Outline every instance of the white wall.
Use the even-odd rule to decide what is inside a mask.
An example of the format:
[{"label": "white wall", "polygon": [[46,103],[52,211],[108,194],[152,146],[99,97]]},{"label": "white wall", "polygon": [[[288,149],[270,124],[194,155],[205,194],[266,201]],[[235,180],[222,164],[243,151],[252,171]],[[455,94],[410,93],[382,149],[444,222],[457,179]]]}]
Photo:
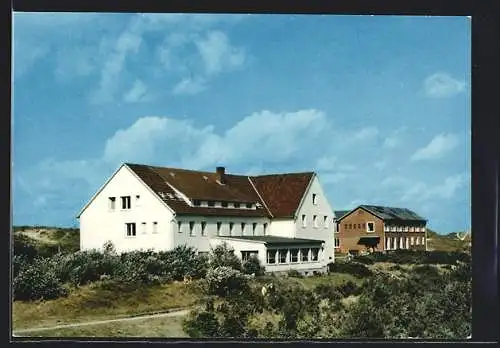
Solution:
[{"label": "white wall", "polygon": [[227,238],[219,238],[215,237],[210,240],[210,247],[214,248],[218,245],[225,243],[232,247],[234,250],[235,255],[241,259],[241,251],[254,251],[252,250],[258,251],[258,258],[263,266],[267,263],[266,256],[266,248],[264,242],[256,241],[246,241]]},{"label": "white wall", "polygon": [[273,219],[270,226],[269,235],[277,236],[282,237],[294,238],[295,236],[295,225],[294,220],[290,218],[291,219]]},{"label": "white wall", "polygon": [[[185,244],[193,247],[202,252],[206,252],[210,250],[210,238],[217,237],[217,222],[222,222],[221,227],[220,236],[230,236],[229,223],[234,222],[232,236],[240,236],[245,235],[249,236],[254,235],[260,236],[264,235],[264,223],[268,224],[267,228],[269,232],[269,221],[267,218],[225,217],[213,217],[191,216],[177,216],[174,223],[172,225],[174,228],[173,238],[176,246]],[[201,233],[201,221],[207,221],[205,237]],[[195,222],[193,230],[194,234],[192,237],[190,234],[190,229],[189,222],[191,221]],[[253,234],[252,223],[257,223],[255,234]],[[242,221],[246,224],[244,233],[243,235],[241,225]],[[181,227],[181,231],[179,234],[177,222],[182,222]]]},{"label": "white wall", "polygon": [[[334,213],[324,193],[317,176],[315,176],[312,182],[296,215],[297,217],[295,223],[295,237],[299,238],[316,239],[320,239],[325,241],[325,246],[322,256],[320,253],[320,261],[327,263],[332,262],[334,258],[334,235],[335,227],[333,221]],[[313,216],[317,214],[318,226],[316,229],[313,225]],[[305,228],[302,225],[302,214],[306,215],[307,224]],[[313,194],[316,194],[317,205],[313,204]],[[323,220],[325,215],[327,218],[327,227],[325,227]]]},{"label": "white wall", "polygon": [[[256,241],[246,241],[228,238],[219,238],[215,237],[210,240],[210,247],[214,248],[218,245],[226,243],[233,248],[236,256],[241,259],[241,251],[256,251],[258,252],[257,256],[260,261],[261,265],[265,267],[265,272],[286,272],[290,270],[305,271],[321,270],[325,266],[324,262],[301,262],[291,263],[289,253],[287,263],[281,264],[278,263],[274,264],[267,264],[267,248],[264,242]],[[306,245],[294,245],[293,247],[289,246],[284,246],[283,249],[298,248],[296,249],[305,248],[311,248]],[[271,249],[280,249],[280,247],[272,247]]]},{"label": "white wall", "polygon": [[[95,248],[100,249],[106,241],[112,241],[118,252],[141,249],[168,250],[174,247],[172,224],[173,214],[135,175],[128,167],[122,166],[108,183],[83,212],[80,217],[80,246],[82,250]],[[136,222],[136,237],[127,237],[125,223]],[[120,196],[131,196],[131,210],[122,210]],[[114,211],[109,210],[108,197],[116,197],[116,206]],[[141,228],[142,221],[147,224],[147,233],[143,234]],[[154,221],[158,223],[158,233],[152,234]],[[140,206],[136,206],[136,195],[140,195]]]}]

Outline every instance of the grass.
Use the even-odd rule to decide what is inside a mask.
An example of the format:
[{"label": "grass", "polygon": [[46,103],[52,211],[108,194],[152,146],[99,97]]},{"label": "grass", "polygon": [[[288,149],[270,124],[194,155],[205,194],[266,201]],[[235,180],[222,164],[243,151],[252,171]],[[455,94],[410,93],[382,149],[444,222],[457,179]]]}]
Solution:
[{"label": "grass", "polygon": [[68,297],[45,301],[27,302],[17,301],[13,302],[13,326],[14,330],[29,328],[43,327],[97,320],[112,319],[134,315],[145,314],[179,308],[183,308],[191,306],[197,302],[200,297],[193,290],[192,285],[186,285],[182,283],[176,283],[154,286],[141,286],[133,288],[106,285],[106,283],[97,282],[88,286],[84,286],[70,293]]},{"label": "grass", "polygon": [[103,324],[48,330],[30,333],[23,333],[22,336],[37,337],[169,337],[173,338],[178,337],[189,337],[182,331],[182,323],[185,316],[176,316],[174,317],[151,318],[145,319],[139,319],[132,321],[115,322]]}]

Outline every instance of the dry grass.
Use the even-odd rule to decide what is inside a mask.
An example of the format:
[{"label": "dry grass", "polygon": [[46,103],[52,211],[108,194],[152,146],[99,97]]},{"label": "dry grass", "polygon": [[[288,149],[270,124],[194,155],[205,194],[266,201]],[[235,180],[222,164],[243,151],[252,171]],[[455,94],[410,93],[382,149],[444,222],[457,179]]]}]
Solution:
[{"label": "dry grass", "polygon": [[182,324],[184,316],[152,318],[123,322],[117,322],[77,327],[56,329],[24,334],[21,336],[38,337],[98,337],[102,338],[115,337],[143,337],[166,337],[164,338],[189,337],[182,331]]},{"label": "dry grass", "polygon": [[177,308],[183,308],[191,306],[199,299],[192,286],[181,283],[174,283],[149,287],[141,286],[129,289],[117,287],[103,288],[102,283],[94,283],[71,292],[68,297],[47,301],[25,302],[15,301],[13,305],[13,326],[14,330],[29,328],[43,327],[97,320],[117,318],[162,311]]}]

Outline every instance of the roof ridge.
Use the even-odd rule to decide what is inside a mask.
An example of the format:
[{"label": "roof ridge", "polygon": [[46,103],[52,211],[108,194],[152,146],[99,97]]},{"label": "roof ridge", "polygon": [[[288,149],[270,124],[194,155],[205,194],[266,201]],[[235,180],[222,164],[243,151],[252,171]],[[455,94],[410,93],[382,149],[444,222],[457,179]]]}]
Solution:
[{"label": "roof ridge", "polygon": [[311,175],[316,173],[313,171],[309,171],[307,172],[291,172],[279,173],[267,174],[257,175],[249,176],[253,178],[267,177],[274,176],[293,175],[304,175],[306,174]]}]

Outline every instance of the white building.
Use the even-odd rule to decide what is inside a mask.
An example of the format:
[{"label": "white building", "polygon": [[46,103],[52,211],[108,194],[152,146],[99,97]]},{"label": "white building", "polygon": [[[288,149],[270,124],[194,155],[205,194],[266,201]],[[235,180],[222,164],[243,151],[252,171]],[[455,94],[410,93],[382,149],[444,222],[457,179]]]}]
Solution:
[{"label": "white building", "polygon": [[196,248],[200,253],[207,252],[216,245],[225,242],[234,248],[237,255],[243,259],[254,253],[269,272],[279,272],[294,269],[304,272],[324,271],[327,264],[334,259],[333,235],[334,229],[333,212],[323,192],[316,174],[312,172],[254,176],[247,176],[226,174],[224,167],[217,167],[215,172],[205,172],[125,163],[120,166],[84,207],[78,216],[80,220],[80,249],[101,249],[106,242],[111,241],[118,252],[143,249],[168,250],[183,244]]}]

